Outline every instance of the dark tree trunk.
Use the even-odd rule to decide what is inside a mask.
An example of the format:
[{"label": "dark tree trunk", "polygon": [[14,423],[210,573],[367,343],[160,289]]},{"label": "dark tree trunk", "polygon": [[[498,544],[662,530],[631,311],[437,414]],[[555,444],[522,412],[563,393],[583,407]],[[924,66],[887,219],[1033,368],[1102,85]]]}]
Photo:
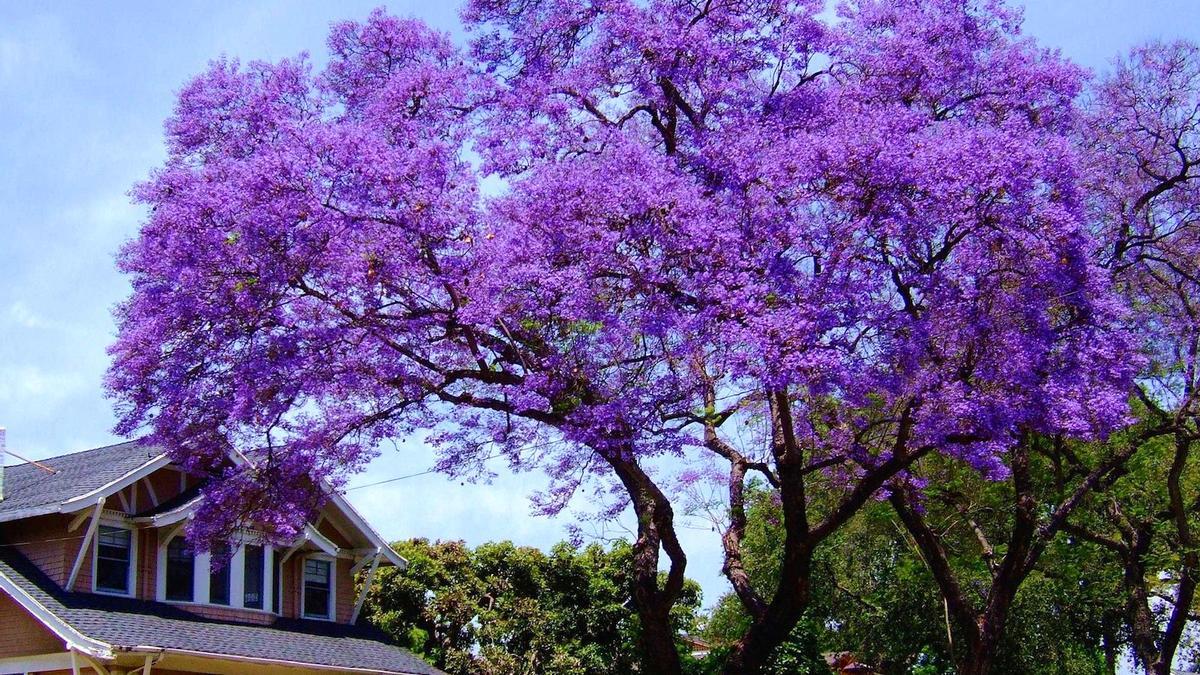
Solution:
[{"label": "dark tree trunk", "polygon": [[[629,493],[638,523],[638,536],[633,548],[633,599],[641,624],[641,640],[647,672],[657,675],[682,675],[682,665],[676,645],[677,639],[670,615],[684,583],[686,558],[674,530],[673,511],[667,497],[637,463],[631,451],[605,454],[605,459],[614,470]],[[660,550],[667,553],[670,564],[665,584],[659,584]]]},{"label": "dark tree trunk", "polygon": [[[790,563],[797,566],[796,576],[791,589],[779,591],[762,616],[755,620],[745,635],[734,645],[724,671],[725,675],[755,675],[763,671],[778,646],[784,642],[807,608],[810,598],[811,553],[798,551]],[[785,566],[789,564],[785,559]]]}]

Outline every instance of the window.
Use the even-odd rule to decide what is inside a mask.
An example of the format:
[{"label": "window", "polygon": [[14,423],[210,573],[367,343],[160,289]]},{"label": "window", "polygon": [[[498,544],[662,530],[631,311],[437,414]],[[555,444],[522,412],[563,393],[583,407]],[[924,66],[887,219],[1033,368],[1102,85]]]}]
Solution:
[{"label": "window", "polygon": [[194,600],[194,594],[195,560],[193,555],[187,548],[185,540],[181,537],[175,537],[169,543],[167,549],[166,574],[166,600],[190,602]]},{"label": "window", "polygon": [[264,550],[262,546],[254,545],[246,545],[244,556],[244,587],[243,606],[247,608],[263,609],[263,591],[265,587],[264,568]]},{"label": "window", "polygon": [[97,591],[125,594],[130,594],[130,586],[132,551],[132,531],[122,528],[102,525],[99,529],[95,575],[95,587]]},{"label": "window", "polygon": [[281,614],[281,599],[283,587],[283,559],[281,551],[274,551],[273,556],[273,580],[275,584],[275,591],[272,597],[272,611],[276,614]]},{"label": "window", "polygon": [[307,558],[304,564],[303,615],[308,618],[331,619],[332,582],[330,561],[316,558]]},{"label": "window", "polygon": [[232,564],[230,547],[226,544],[221,544],[213,548],[210,563],[209,600],[210,604],[230,605],[230,588],[231,568]]}]

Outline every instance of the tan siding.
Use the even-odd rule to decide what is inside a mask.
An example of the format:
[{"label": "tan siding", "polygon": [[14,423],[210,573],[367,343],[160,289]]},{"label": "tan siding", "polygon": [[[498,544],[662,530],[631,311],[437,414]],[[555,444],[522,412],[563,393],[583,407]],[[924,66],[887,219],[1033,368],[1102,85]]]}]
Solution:
[{"label": "tan siding", "polygon": [[0,531],[4,540],[14,545],[21,553],[59,585],[64,584],[79,548],[85,531],[84,526],[73,532],[67,532],[67,526],[72,517],[61,515],[49,515],[5,524]]},{"label": "tan siding", "polygon": [[157,600],[157,569],[158,559],[157,555],[158,535],[157,530],[148,529],[139,532],[139,542],[138,597],[148,600]]},{"label": "tan siding", "polygon": [[324,520],[318,530],[318,531],[336,545],[342,548],[354,548],[353,544],[335,527],[328,521],[328,520]]},{"label": "tan siding", "polygon": [[235,608],[199,605],[182,606],[187,611],[209,619],[268,625],[276,621],[277,617],[272,614],[260,611]]},{"label": "tan siding", "polygon": [[335,613],[336,621],[340,623],[349,623],[356,599],[356,595],[351,572],[353,565],[351,561],[339,559],[336,565],[336,578],[335,582],[336,594],[336,602]]},{"label": "tan siding", "polygon": [[148,480],[154,488],[155,494],[160,504],[176,496],[180,493],[180,472],[173,470],[164,468],[151,474],[148,478]]},{"label": "tan siding", "polygon": [[298,572],[301,555],[295,555],[283,565],[283,588],[281,608],[282,616],[290,618],[297,618],[299,611],[299,577]]},{"label": "tan siding", "polygon": [[64,651],[64,642],[42,625],[6,594],[0,593],[0,658],[34,655]]}]

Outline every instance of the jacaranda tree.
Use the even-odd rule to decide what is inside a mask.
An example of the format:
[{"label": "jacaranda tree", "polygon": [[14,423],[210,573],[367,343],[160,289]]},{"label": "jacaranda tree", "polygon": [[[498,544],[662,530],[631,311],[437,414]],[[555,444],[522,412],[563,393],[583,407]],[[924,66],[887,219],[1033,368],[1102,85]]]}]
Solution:
[{"label": "jacaranda tree", "polygon": [[1135,479],[1093,519],[1082,519],[1073,532],[1112,553],[1125,574],[1126,620],[1136,661],[1148,673],[1168,675],[1176,662],[1189,620],[1194,620],[1200,571],[1200,494],[1195,490],[1197,466],[1195,446],[1200,437],[1200,45],[1184,42],[1143,45],[1116,62],[1112,72],[1098,81],[1084,118],[1082,147],[1090,154],[1089,212],[1101,246],[1099,257],[1132,307],[1132,329],[1148,358],[1136,391],[1144,407],[1146,422],[1164,429],[1163,438],[1147,444]]},{"label": "jacaranda tree", "polygon": [[[536,502],[545,512],[563,509],[584,483],[598,488],[597,516],[632,510],[638,519],[631,574],[648,667],[661,674],[681,672],[669,611],[683,589],[686,557],[677,537],[665,458],[691,458],[685,482],[722,472],[734,517],[723,534],[727,575],[752,620],[730,653],[728,672],[758,672],[807,608],[814,551],[894,478],[930,452],[959,458],[987,476],[1005,475],[1004,452],[1030,433],[1089,437],[1123,422],[1132,372],[1122,304],[1092,254],[1097,246],[1085,222],[1081,162],[1072,143],[1082,72],[1019,34],[1020,15],[996,0],[850,1],[830,20],[821,1],[473,0],[463,12],[473,36],[467,52],[420,23],[376,12],[365,22],[334,25],[328,65],[317,73],[304,57],[271,64],[218,61],[184,88],[167,128],[169,160],[134,192],[150,215],[118,261],[135,288],[121,308],[109,382],[125,434],[143,428],[185,466],[214,476],[190,536],[203,543],[248,520],[270,524],[278,538],[294,535],[323,493],[370,460],[382,440],[424,433],[442,451],[441,469],[466,474],[499,453],[514,467],[545,469],[552,485]],[[778,492],[784,526],[779,581],[769,592],[753,586],[740,561],[745,481],[755,474]],[[757,420],[759,432],[742,444],[728,427]],[[813,481],[832,489],[810,500]]]}]

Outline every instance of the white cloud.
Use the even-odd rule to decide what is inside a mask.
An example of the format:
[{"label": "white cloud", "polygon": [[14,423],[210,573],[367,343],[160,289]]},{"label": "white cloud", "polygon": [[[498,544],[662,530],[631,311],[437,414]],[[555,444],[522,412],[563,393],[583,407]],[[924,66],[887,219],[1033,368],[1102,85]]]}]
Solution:
[{"label": "white cloud", "polygon": [[36,366],[24,365],[0,366],[0,403],[20,403],[32,409],[48,407],[84,390],[90,384],[77,372],[50,372]]},{"label": "white cloud", "polygon": [[43,327],[47,324],[44,318],[32,310],[23,301],[17,301],[10,305],[7,312],[9,320],[19,326],[26,328],[38,328]]}]

